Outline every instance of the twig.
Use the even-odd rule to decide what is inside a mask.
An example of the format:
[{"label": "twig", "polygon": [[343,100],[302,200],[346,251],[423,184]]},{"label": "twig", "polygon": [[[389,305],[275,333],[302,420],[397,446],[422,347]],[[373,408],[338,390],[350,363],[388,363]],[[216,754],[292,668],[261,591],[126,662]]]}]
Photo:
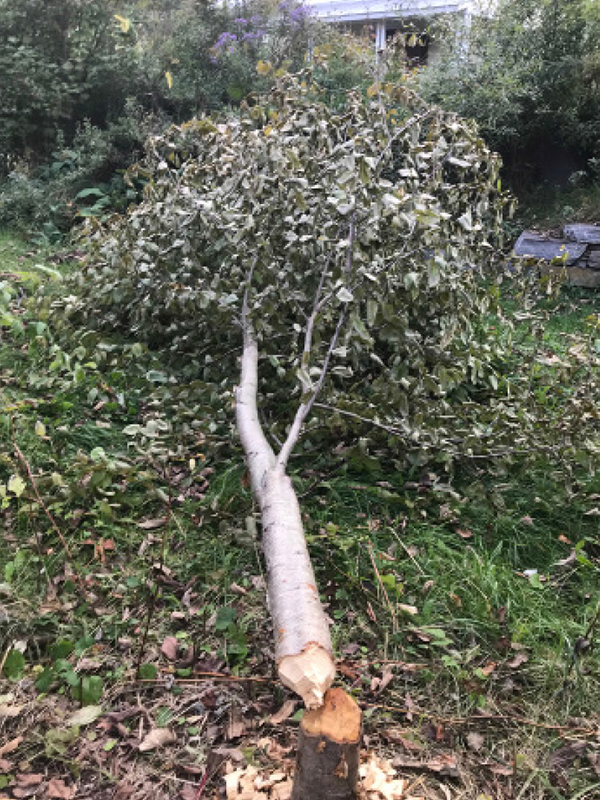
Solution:
[{"label": "twig", "polygon": [[[276,685],[281,685],[272,679],[254,676],[242,677],[244,676],[228,676],[221,673],[205,672],[194,672],[195,678],[176,678],[177,683],[203,683],[209,680],[216,680],[216,681],[237,683],[252,682]],[[136,679],[133,681],[137,684],[141,683],[146,684],[157,684],[162,685],[165,679]],[[166,670],[163,670],[167,676],[174,674]],[[124,683],[134,683],[131,681]]]},{"label": "twig", "polygon": [[[25,470],[34,493],[37,500],[60,540],[64,551],[69,561],[72,562],[72,555],[63,534],[39,493],[35,479],[32,472],[30,464],[21,450],[16,440],[12,415],[10,415],[11,429],[14,448],[18,458]],[[76,577],[81,582],[80,576],[73,570]]]},{"label": "twig", "polygon": [[376,163],[375,170],[377,169],[384,156],[398,138],[410,128],[420,122],[436,113],[437,109],[433,108],[412,117],[399,129],[398,129],[388,142],[385,148],[381,152]]},{"label": "twig", "polygon": [[389,433],[400,435],[404,433],[401,429],[391,425],[385,425],[374,420],[349,411],[327,404],[315,402],[314,407],[340,414],[341,416],[345,416],[381,429]]},{"label": "twig", "polygon": [[200,800],[201,799],[209,777],[209,772],[206,770],[198,788],[196,796],[196,800]]},{"label": "twig", "polygon": [[6,650],[2,659],[0,662],[0,677],[1,677],[4,666],[8,657],[8,656],[13,648],[13,644],[11,642]]},{"label": "twig", "polygon": [[298,409],[293,423],[286,440],[277,458],[277,463],[282,466],[285,467],[293,448],[299,437],[301,428],[317,397],[326,377],[331,357],[336,346],[340,331],[345,320],[345,310],[342,310],[334,333],[329,345],[317,383],[309,400],[305,403],[301,403]]},{"label": "twig", "polygon": [[580,726],[576,727],[572,726],[537,722],[524,717],[509,715],[487,715],[468,717],[442,717],[436,714],[425,712],[415,707],[407,708],[378,704],[363,703],[365,707],[421,717],[436,720],[451,725],[466,725],[484,722],[492,722],[496,723],[503,722],[520,724],[547,730],[564,731],[589,736],[597,736],[597,730]]},{"label": "twig", "polygon": [[[135,673],[136,679],[139,679],[139,674],[151,623],[159,596],[161,591],[158,585],[158,580],[155,579],[152,593],[150,597],[145,625],[137,656],[135,668]],[[160,552],[160,561],[159,568],[161,572],[166,558],[167,536],[170,530],[170,525],[172,517],[172,486],[168,460],[165,472],[167,478],[168,486],[168,498],[166,512],[166,521],[163,533]]]}]

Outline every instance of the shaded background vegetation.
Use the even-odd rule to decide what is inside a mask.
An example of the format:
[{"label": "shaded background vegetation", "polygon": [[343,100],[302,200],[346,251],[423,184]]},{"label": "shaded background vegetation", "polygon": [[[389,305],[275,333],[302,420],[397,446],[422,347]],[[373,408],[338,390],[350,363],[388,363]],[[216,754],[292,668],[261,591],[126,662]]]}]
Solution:
[{"label": "shaded background vegetation", "polygon": [[[368,71],[374,68],[371,42],[354,40],[314,20],[299,3],[251,0],[221,5],[208,0],[42,0],[0,0],[0,68],[4,77],[0,91],[0,226],[33,232],[38,239],[57,240],[81,218],[123,209],[138,196],[139,185],[126,186],[122,172],[141,155],[146,137],[202,113],[231,112],[249,92],[266,89],[278,69],[297,70],[304,65],[309,48],[328,48],[328,65],[321,78],[334,103],[339,91],[356,84],[369,85]],[[449,17],[434,20],[428,32],[441,44],[442,56],[426,69],[412,74],[406,66],[403,49],[387,64],[394,76],[416,81],[425,98],[477,121],[487,142],[503,156],[507,183],[531,205],[534,192],[546,188],[545,203],[559,184],[561,207],[569,204],[593,217],[600,167],[600,9],[590,0],[501,0],[494,15],[475,16],[467,49],[456,20]],[[564,199],[565,186],[576,198]],[[415,25],[407,20],[407,31],[415,32]],[[266,62],[276,69],[260,70]]]}]

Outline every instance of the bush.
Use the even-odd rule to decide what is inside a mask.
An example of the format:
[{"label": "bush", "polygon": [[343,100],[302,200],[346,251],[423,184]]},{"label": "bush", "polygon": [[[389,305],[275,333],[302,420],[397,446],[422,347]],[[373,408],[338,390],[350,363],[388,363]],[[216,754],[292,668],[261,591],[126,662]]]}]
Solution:
[{"label": "bush", "polygon": [[[147,0],[134,4],[126,18],[117,0],[24,0],[16,5],[8,0],[0,0],[0,63],[5,79],[0,89],[3,112],[0,123],[0,226],[40,230],[57,237],[83,215],[123,209],[132,197],[120,174],[140,156],[146,136],[174,120],[182,121],[201,111],[237,106],[245,94],[271,84],[275,71],[303,63],[310,37],[315,38],[318,25],[295,3],[276,4],[259,0],[228,7],[207,0],[193,3],[189,0]],[[257,72],[257,61],[271,65]]]},{"label": "bush", "polygon": [[[597,5],[583,0],[502,0],[493,7],[493,15],[475,16],[467,47],[464,30],[449,31],[443,39],[447,48],[441,60],[419,74],[419,85],[425,97],[478,122],[487,141],[501,153],[510,170],[514,185],[521,187],[541,178],[563,180],[600,154],[600,96],[598,89],[600,78],[600,15]],[[562,159],[563,169],[556,166]]]},{"label": "bush", "polygon": [[100,216],[110,210],[124,211],[129,203],[136,199],[137,193],[134,186],[126,182],[125,173],[128,167],[142,155],[144,142],[149,135],[163,129],[166,121],[146,113],[133,102],[128,102],[122,117],[102,130],[86,120],[78,128],[70,145],[61,142],[63,136],[58,136],[58,146],[47,162],[35,168],[22,163],[0,183],[0,227],[33,234],[37,238],[57,240],[82,218],[93,214]]},{"label": "bush", "polygon": [[127,96],[140,90],[143,84],[133,48],[126,46],[116,27],[112,14],[118,12],[117,3],[112,0],[19,0],[18,4],[9,0],[0,0],[0,69],[4,78],[0,87],[0,104],[3,110],[0,120],[0,172],[9,173],[18,159],[36,164],[48,157],[55,148],[61,134],[67,141],[75,134],[77,123],[89,118],[93,125],[102,125],[122,113]]}]

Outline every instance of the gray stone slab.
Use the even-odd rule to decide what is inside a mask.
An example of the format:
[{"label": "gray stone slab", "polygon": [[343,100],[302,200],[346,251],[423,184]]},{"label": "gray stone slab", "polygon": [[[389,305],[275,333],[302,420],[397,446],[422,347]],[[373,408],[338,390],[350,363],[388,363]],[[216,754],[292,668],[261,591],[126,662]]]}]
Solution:
[{"label": "gray stone slab", "polygon": [[528,257],[550,261],[563,257],[567,252],[566,265],[570,266],[580,259],[586,251],[588,245],[549,237],[529,231],[524,231],[515,244],[514,251],[517,256]]},{"label": "gray stone slab", "polygon": [[600,225],[595,225],[579,223],[564,225],[563,233],[565,238],[571,241],[593,245],[600,245]]}]

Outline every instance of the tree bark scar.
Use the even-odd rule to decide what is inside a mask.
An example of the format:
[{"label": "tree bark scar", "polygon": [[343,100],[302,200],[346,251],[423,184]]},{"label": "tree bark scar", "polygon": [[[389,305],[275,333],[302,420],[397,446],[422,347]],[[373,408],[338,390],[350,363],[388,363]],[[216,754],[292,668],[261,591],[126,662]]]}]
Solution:
[{"label": "tree bark scar", "polygon": [[335,775],[342,780],[345,780],[348,776],[349,770],[347,762],[343,753],[341,758],[335,770]]}]

